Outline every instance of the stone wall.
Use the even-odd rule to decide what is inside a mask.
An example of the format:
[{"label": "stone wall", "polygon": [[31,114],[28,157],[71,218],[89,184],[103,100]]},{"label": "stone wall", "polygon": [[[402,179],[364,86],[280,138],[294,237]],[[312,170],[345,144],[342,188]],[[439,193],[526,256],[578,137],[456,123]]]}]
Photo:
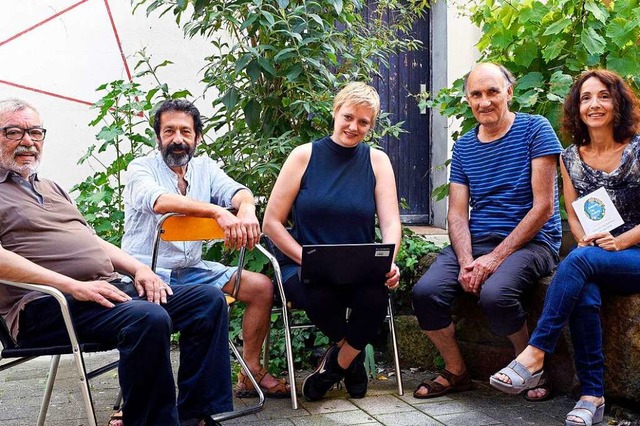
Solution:
[{"label": "stone wall", "polygon": [[[640,295],[628,296],[616,296],[606,295],[603,302],[602,316],[604,335],[605,361],[605,388],[607,398],[621,398],[640,403]],[[457,301],[454,307],[454,321],[459,342],[465,360],[474,379],[487,381],[489,376],[503,367],[514,358],[513,349],[508,339],[496,336],[490,333],[486,318],[477,304],[475,297],[471,295],[466,295]],[[422,367],[428,370],[436,370],[438,354],[435,348],[421,332],[414,316],[396,316],[396,324],[401,364],[404,368],[413,367]],[[570,335],[566,326],[554,352],[549,358],[546,367],[553,381],[555,389],[561,392],[571,392],[578,384],[573,364],[573,356]],[[542,309],[546,289],[551,281],[551,276],[542,279],[527,298],[529,317],[528,321],[529,329],[533,329]],[[436,256],[431,256],[424,263],[428,267]]]}]

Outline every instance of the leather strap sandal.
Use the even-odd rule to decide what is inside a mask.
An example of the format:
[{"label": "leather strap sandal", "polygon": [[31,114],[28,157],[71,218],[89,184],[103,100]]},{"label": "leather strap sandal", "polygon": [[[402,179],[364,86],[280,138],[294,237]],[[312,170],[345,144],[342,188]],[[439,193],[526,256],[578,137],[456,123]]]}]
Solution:
[{"label": "leather strap sandal", "polygon": [[[446,386],[432,380],[424,379],[413,393],[414,398],[421,399],[427,399],[442,396],[449,393],[465,391],[473,389],[473,384],[467,371],[460,375],[456,375],[445,369],[438,375],[444,378],[450,385]],[[428,393],[424,394],[417,392],[423,388],[426,389]]]},{"label": "leather strap sandal", "polygon": [[[277,383],[269,388],[262,386],[262,381],[268,372],[264,367],[257,373],[254,376],[266,397],[273,398],[286,398],[290,396],[290,387],[284,378],[278,379]],[[244,398],[257,397],[258,395],[253,385],[247,376],[245,376],[242,371],[238,373],[238,383],[236,387],[235,394],[236,398]]]},{"label": "leather strap sandal", "polygon": [[114,412],[110,417],[108,425],[110,426],[114,426],[123,424],[122,421],[123,417],[122,410],[121,410]]}]

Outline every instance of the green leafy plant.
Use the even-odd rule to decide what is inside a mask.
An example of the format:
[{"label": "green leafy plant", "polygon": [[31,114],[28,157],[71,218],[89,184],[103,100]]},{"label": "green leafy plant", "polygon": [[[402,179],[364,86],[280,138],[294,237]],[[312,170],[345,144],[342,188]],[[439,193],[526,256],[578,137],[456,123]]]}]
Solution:
[{"label": "green leafy plant", "polygon": [[430,241],[425,237],[415,233],[407,227],[403,227],[403,236],[400,248],[396,258],[396,263],[402,273],[398,287],[395,291],[394,298],[395,305],[398,312],[407,314],[412,313],[411,302],[411,293],[413,286],[425,271],[421,261],[428,253],[439,253],[442,247]]},{"label": "green leafy plant", "polygon": [[[513,72],[518,81],[514,91],[512,110],[543,115],[548,118],[555,130],[559,131],[561,107],[575,76],[586,69],[594,67],[605,67],[625,76],[636,91],[640,88],[640,78],[637,72],[640,67],[640,23],[637,0],[546,0],[477,0],[464,3],[464,11],[483,32],[477,46],[481,54],[480,60],[500,63]],[[443,89],[428,105],[439,108],[442,114],[462,120],[461,129],[453,134],[454,140],[475,125],[472,113],[464,98],[461,78],[450,87]],[[447,195],[446,187],[434,189],[434,195],[440,199]]]},{"label": "green leafy plant", "polygon": [[90,125],[101,126],[96,138],[98,142],[89,146],[85,154],[78,160],[78,164],[89,163],[96,172],[72,188],[72,193],[77,193],[76,200],[78,208],[100,237],[119,246],[124,230],[123,180],[125,171],[132,160],[149,152],[155,145],[155,135],[149,124],[149,117],[155,105],[166,99],[189,96],[187,90],[170,93],[166,84],[162,84],[157,77],[157,70],[172,63],[167,60],[156,66],[151,65],[150,59],[143,50],[137,54],[140,59],[135,68],[139,71],[136,77],[149,76],[153,77],[158,85],[145,92],[139,83],[119,80],[101,85],[96,91],[104,92],[101,99],[92,106],[99,112]]},{"label": "green leafy plant", "polygon": [[[213,51],[204,68],[203,82],[216,92],[212,101],[213,113],[207,122],[207,130],[215,130],[215,136],[208,137],[202,147],[211,157],[221,159],[227,172],[233,177],[266,197],[270,192],[282,164],[294,147],[326,135],[330,132],[332,100],[337,87],[350,80],[371,81],[386,64],[390,54],[419,47],[421,43],[410,35],[412,22],[425,14],[429,3],[425,0],[384,0],[369,8],[359,1],[327,0],[240,0],[232,2],[205,0],[184,0],[173,2],[162,0],[135,0],[136,7],[146,6],[147,12],[172,13],[188,37],[202,36],[210,40]],[[383,112],[371,141],[382,135],[398,135],[401,131],[401,123],[392,124],[392,118]],[[368,24],[363,17],[366,12],[369,17]]]},{"label": "green leafy plant", "polygon": [[[310,368],[315,367],[312,348],[319,347],[326,347],[330,343],[329,338],[316,328],[301,328],[292,330],[292,346],[294,357],[294,364],[299,368]],[[272,314],[271,319],[271,335],[269,351],[270,365],[270,370],[279,373],[286,371],[287,369],[285,353],[285,340],[282,316],[277,314]],[[309,321],[305,313],[299,309],[291,312],[290,321],[297,323],[305,323]]]}]

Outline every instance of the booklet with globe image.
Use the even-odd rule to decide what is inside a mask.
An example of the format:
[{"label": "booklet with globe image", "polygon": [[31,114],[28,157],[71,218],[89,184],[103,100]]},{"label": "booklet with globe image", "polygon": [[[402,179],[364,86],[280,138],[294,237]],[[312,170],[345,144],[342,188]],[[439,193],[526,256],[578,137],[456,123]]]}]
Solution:
[{"label": "booklet with globe image", "polygon": [[574,201],[572,205],[583,228],[586,235],[602,232],[608,232],[625,223],[617,209],[613,203],[605,188],[602,187]]}]

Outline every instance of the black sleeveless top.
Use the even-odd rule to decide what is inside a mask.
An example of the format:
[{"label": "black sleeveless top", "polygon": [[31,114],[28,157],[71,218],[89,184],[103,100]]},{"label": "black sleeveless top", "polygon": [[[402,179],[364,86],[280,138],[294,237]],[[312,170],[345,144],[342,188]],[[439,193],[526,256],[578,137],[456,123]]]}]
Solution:
[{"label": "black sleeveless top", "polygon": [[375,177],[371,163],[369,146],[363,143],[347,148],[334,143],[329,136],[312,143],[312,151],[308,166],[302,177],[299,192],[294,202],[292,210],[293,227],[291,233],[295,240],[302,245],[307,244],[330,244],[369,243],[374,242],[375,232]]}]

